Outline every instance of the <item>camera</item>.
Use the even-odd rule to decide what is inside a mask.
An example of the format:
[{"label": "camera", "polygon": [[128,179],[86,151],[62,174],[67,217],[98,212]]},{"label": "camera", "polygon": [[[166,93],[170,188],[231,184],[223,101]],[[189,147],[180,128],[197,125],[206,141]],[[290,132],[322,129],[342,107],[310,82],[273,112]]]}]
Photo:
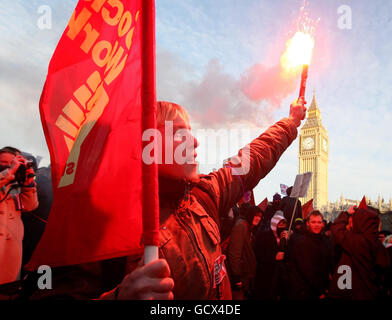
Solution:
[{"label": "camera", "polygon": [[26,164],[21,164],[17,170],[15,174],[15,180],[19,185],[23,185],[25,183],[26,179],[26,178],[30,178],[35,176],[32,174],[26,175],[26,170],[33,167],[34,163],[32,160],[26,160]]}]

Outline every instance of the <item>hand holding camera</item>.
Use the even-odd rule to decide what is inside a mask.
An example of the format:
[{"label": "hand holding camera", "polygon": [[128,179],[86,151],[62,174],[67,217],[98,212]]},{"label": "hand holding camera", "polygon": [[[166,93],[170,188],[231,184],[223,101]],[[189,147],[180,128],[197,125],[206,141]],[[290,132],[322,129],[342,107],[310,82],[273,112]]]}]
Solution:
[{"label": "hand holding camera", "polygon": [[19,185],[23,186],[24,185],[28,185],[32,184],[34,180],[35,174],[33,167],[33,161],[26,160],[23,156],[19,155],[17,155],[12,161],[10,167],[10,172],[14,177],[14,181],[16,181]]},{"label": "hand holding camera", "polygon": [[17,155],[12,161],[10,167],[10,171],[14,176],[15,174],[20,166],[20,165],[24,165],[26,161],[21,155]]}]

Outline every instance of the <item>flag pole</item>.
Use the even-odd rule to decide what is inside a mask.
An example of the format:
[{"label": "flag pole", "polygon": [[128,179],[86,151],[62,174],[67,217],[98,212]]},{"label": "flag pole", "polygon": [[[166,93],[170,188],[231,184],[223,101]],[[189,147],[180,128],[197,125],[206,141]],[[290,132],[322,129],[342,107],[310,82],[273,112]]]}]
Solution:
[{"label": "flag pole", "polygon": [[[142,45],[142,66],[145,71],[142,81],[143,129],[156,128],[156,96],[155,51],[156,47],[155,36],[155,0],[142,0],[142,28],[144,35]],[[142,211],[143,217],[143,232],[144,254],[144,263],[147,264],[159,258],[158,250],[159,240],[159,208],[158,185],[158,171],[157,164],[147,165],[144,161],[142,165],[143,193]],[[150,192],[145,192],[147,190]]]},{"label": "flag pole", "polygon": [[289,227],[288,232],[289,234],[292,226],[293,220],[297,205],[298,201],[298,197],[297,196],[293,212],[291,218],[290,224]]},{"label": "flag pole", "polygon": [[144,251],[144,263],[145,265],[159,258],[159,253],[158,246],[145,246]]}]

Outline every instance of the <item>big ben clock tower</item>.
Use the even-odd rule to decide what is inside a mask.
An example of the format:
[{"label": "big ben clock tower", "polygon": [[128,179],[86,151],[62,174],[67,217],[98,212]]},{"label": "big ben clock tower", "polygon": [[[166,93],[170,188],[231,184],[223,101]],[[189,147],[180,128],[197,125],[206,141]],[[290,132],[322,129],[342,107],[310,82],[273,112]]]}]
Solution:
[{"label": "big ben clock tower", "polygon": [[313,198],[313,207],[319,210],[328,205],[328,161],[329,157],[328,153],[329,147],[329,142],[327,132],[321,122],[321,114],[315,97],[315,93],[313,93],[313,98],[310,106],[308,110],[308,115],[305,123],[300,131],[299,148],[299,173],[312,171],[312,179],[310,183],[307,195],[305,198],[300,199],[303,204]]}]

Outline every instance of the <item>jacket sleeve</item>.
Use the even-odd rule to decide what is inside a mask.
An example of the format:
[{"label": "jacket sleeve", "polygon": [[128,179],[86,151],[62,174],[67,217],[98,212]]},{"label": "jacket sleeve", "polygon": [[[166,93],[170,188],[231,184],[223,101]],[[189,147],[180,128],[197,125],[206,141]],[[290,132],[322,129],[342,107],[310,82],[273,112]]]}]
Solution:
[{"label": "jacket sleeve", "polygon": [[234,282],[239,281],[241,273],[241,258],[245,240],[246,235],[247,237],[246,226],[242,223],[237,223],[233,228],[229,242],[227,250],[227,254],[228,262],[231,273],[232,278]]},{"label": "jacket sleeve", "polygon": [[364,239],[361,234],[357,234],[347,230],[346,227],[348,223],[349,214],[346,212],[342,212],[335,220],[331,226],[331,232],[334,240],[336,244],[340,245],[346,251],[350,252],[357,249],[357,248],[361,248],[364,244]]},{"label": "jacket sleeve", "polygon": [[20,194],[23,207],[22,211],[25,212],[33,211],[34,210],[38,207],[38,203],[37,192],[36,186],[33,186],[29,187],[23,187]]},{"label": "jacket sleeve", "polygon": [[241,149],[236,157],[231,158],[230,163],[232,167],[223,168],[206,176],[200,183],[203,189],[208,190],[209,195],[211,196],[216,204],[218,214],[221,216],[230,210],[240,199],[243,195],[245,191],[252,190],[258,183],[263,178],[271,171],[276,164],[283,153],[295,139],[297,135],[297,128],[292,120],[285,118],[270,127],[266,131],[244,148]]}]

